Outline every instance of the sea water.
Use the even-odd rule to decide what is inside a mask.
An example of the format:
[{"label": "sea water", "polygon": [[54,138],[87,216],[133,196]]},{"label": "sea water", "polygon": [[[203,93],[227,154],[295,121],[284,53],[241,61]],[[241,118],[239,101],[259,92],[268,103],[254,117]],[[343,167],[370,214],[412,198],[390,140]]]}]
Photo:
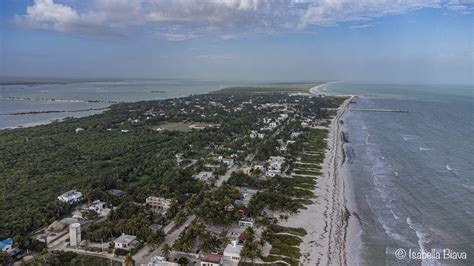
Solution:
[{"label": "sea water", "polygon": [[356,104],[351,104],[349,108],[372,109],[389,109],[408,110],[408,113],[401,113],[349,111],[344,119],[346,131],[350,142],[345,145],[346,154],[350,157],[345,165],[348,194],[350,194],[352,218],[361,229],[352,236],[350,251],[351,264],[368,265],[474,265],[474,103],[472,86],[428,85],[389,85],[334,83],[325,87],[321,90],[332,93],[360,95]]},{"label": "sea water", "polygon": [[[54,120],[60,120],[66,117],[78,117],[85,116],[100,112],[101,111],[95,111],[53,113],[28,114],[22,115],[4,115],[10,113],[64,110],[87,110],[107,107],[111,103],[89,102],[75,102],[45,101],[49,99],[64,100],[97,101],[130,102],[145,100],[153,100],[187,96],[191,94],[199,94],[206,93],[231,85],[229,82],[214,82],[190,80],[124,80],[120,81],[96,82],[73,82],[66,84],[17,85],[0,85],[0,129],[5,128],[24,126],[30,126],[47,123]],[[34,99],[36,100],[23,100],[26,98]],[[8,97],[14,97],[13,101]]]}]

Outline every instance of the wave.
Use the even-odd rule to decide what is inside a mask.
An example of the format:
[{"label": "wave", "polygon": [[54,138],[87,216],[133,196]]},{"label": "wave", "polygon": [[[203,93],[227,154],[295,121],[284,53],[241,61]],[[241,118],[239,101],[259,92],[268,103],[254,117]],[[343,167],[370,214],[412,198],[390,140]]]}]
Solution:
[{"label": "wave", "polygon": [[422,151],[430,151],[434,149],[429,148],[419,147],[419,150]]},{"label": "wave", "polygon": [[408,141],[418,139],[419,137],[415,135],[407,134],[402,134],[402,138],[404,141]]}]

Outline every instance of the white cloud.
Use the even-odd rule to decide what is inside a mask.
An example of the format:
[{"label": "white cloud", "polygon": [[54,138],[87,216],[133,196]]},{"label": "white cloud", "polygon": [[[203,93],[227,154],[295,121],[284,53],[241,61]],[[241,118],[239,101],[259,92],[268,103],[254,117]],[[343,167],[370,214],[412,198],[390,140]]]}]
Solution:
[{"label": "white cloud", "polygon": [[197,38],[197,36],[193,34],[179,34],[171,33],[168,33],[164,34],[165,39],[172,42],[178,42],[190,40],[196,38]]},{"label": "white cloud", "polygon": [[288,0],[164,0],[92,0],[88,1],[72,0],[35,0],[33,4],[26,9],[26,14],[16,16],[15,20],[18,25],[31,30],[46,30],[64,33],[98,34],[126,34],[128,30],[138,27],[149,27],[166,33],[165,38],[170,41],[182,41],[192,39],[199,35],[211,32],[225,39],[229,36],[241,36],[245,34],[301,31],[311,26],[331,26],[346,22],[360,22],[351,28],[360,28],[370,25],[370,21],[383,16],[406,13],[412,11],[425,8],[444,8],[451,11],[467,14],[473,11],[473,0]]},{"label": "white cloud", "polygon": [[367,23],[369,24],[365,24],[353,25],[348,28],[353,29],[354,29],[354,30],[367,28],[372,27],[378,24],[379,23]]}]

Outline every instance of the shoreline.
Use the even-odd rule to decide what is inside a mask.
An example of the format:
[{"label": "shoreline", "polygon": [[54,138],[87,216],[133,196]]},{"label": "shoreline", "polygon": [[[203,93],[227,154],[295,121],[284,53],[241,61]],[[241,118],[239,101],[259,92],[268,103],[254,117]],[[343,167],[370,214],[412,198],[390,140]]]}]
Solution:
[{"label": "shoreline", "polygon": [[[316,196],[314,203],[308,206],[297,214],[289,217],[287,221],[279,223],[284,226],[297,227],[301,227],[307,230],[308,234],[304,237],[300,247],[302,254],[301,263],[305,265],[348,265],[348,247],[352,240],[351,235],[355,230],[347,202],[350,197],[346,191],[346,176],[344,172],[343,161],[344,152],[342,134],[343,124],[340,122],[344,116],[353,96],[347,96],[350,97],[343,102],[330,124],[325,157],[322,167],[322,171],[323,175],[317,178],[317,186],[313,191]],[[318,89],[329,84],[325,83],[314,87],[310,89],[310,94],[321,94]]]}]

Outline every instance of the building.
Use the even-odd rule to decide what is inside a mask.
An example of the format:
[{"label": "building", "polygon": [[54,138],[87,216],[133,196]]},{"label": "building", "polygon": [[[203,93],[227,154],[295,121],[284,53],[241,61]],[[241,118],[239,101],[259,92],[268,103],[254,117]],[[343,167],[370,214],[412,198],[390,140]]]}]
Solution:
[{"label": "building", "polygon": [[270,156],[269,162],[269,166],[265,174],[267,176],[273,177],[281,174],[281,170],[282,166],[285,161],[285,158],[280,156]]},{"label": "building", "polygon": [[116,189],[112,189],[108,190],[109,193],[110,194],[116,197],[121,197],[126,195],[126,193],[124,191]]},{"label": "building", "polygon": [[222,163],[224,163],[228,168],[232,168],[234,166],[235,162],[233,158],[229,157],[226,157],[222,159]]},{"label": "building", "polygon": [[129,250],[137,246],[138,244],[138,240],[137,242],[136,236],[123,234],[121,236],[114,240],[114,245],[116,249],[124,249]]},{"label": "building", "polygon": [[254,221],[254,219],[248,218],[244,218],[240,220],[239,221],[239,226],[242,227],[246,228],[249,227],[253,227]]},{"label": "building", "polygon": [[75,133],[79,133],[80,132],[85,130],[82,128],[76,128],[75,131]]},{"label": "building", "polygon": [[237,240],[233,240],[232,243],[227,245],[224,251],[223,255],[225,260],[232,262],[235,264],[239,262],[241,258],[240,254],[243,247],[242,245],[238,245],[237,242]]},{"label": "building", "polygon": [[13,250],[13,240],[12,238],[8,238],[1,241],[0,242],[0,250],[8,254]]},{"label": "building", "polygon": [[176,162],[178,165],[182,163],[184,161],[184,157],[182,153],[177,153],[176,155],[175,153]]},{"label": "building", "polygon": [[152,258],[148,264],[148,266],[179,266],[179,264],[175,262],[167,261],[164,257],[158,256],[156,256]]},{"label": "building", "polygon": [[107,205],[106,202],[103,202],[99,200],[96,200],[87,208],[88,210],[96,212],[97,214],[101,214],[103,212]]},{"label": "building", "polygon": [[83,194],[82,193],[75,190],[71,190],[71,191],[66,192],[58,196],[58,200],[65,203],[73,203],[81,200],[83,196]]},{"label": "building", "polygon": [[222,256],[217,254],[209,254],[205,253],[201,255],[201,266],[218,266],[222,265]]},{"label": "building", "polygon": [[69,238],[70,242],[69,243],[71,247],[77,247],[80,245],[81,239],[81,227],[79,223],[73,223],[69,225]]},{"label": "building", "polygon": [[208,181],[212,178],[213,174],[212,172],[205,171],[201,171],[201,172],[194,176],[194,178],[204,182],[210,182]]},{"label": "building", "polygon": [[162,197],[150,196],[146,199],[146,204],[150,205],[153,211],[158,213],[165,212],[171,207],[172,201],[171,199],[167,199]]}]

